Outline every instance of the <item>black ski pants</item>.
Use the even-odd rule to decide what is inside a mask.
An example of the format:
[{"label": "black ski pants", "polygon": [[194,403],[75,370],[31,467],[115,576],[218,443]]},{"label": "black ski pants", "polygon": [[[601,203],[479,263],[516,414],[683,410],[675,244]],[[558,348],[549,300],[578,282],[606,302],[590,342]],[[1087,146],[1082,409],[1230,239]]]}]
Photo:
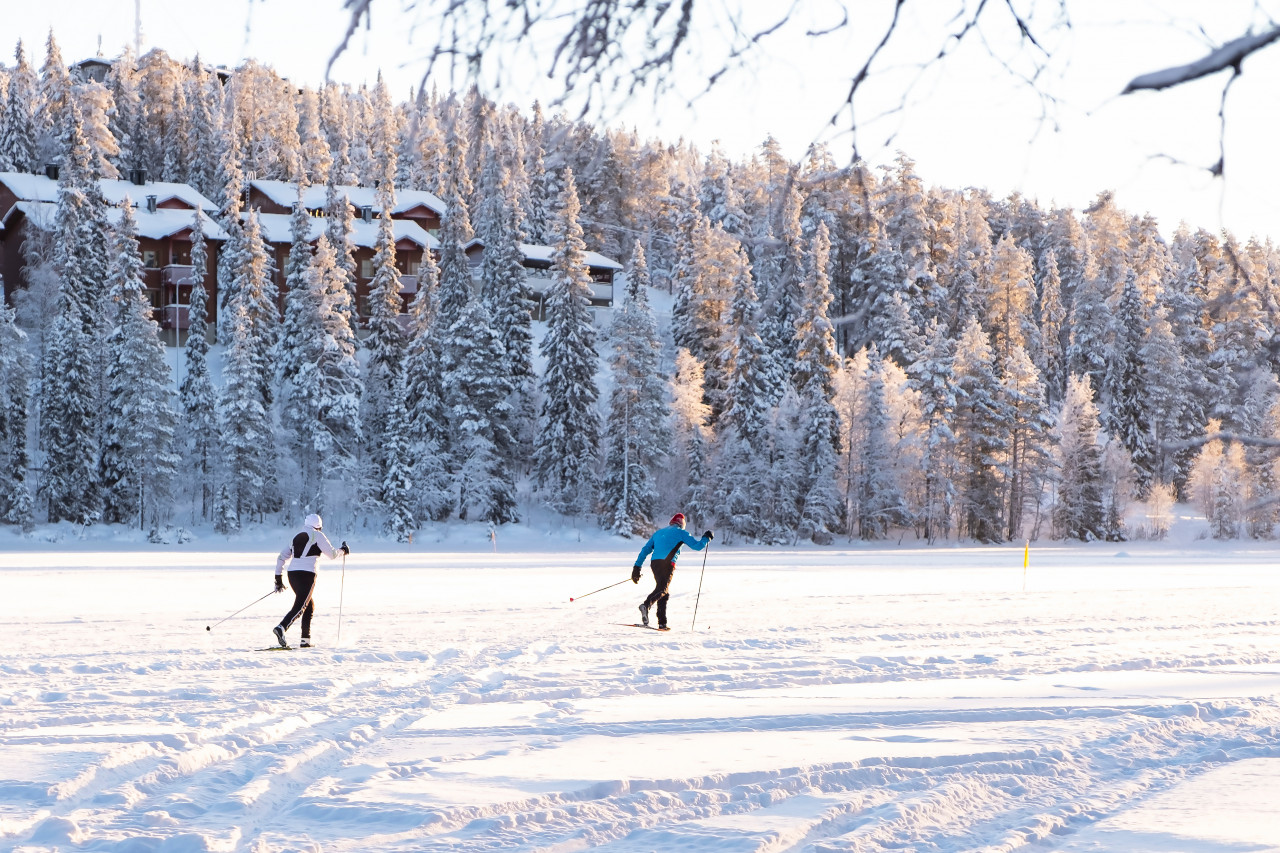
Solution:
[{"label": "black ski pants", "polygon": [[675,569],[674,562],[656,559],[651,561],[651,570],[655,579],[655,588],[643,602],[646,609],[656,603],[658,627],[667,627],[667,604],[669,597],[669,589]]},{"label": "black ski pants", "polygon": [[294,604],[280,622],[281,627],[287,631],[296,619],[301,615],[301,638],[311,638],[310,630],[314,607],[312,596],[317,576],[315,572],[290,570],[288,574],[289,585],[295,594]]}]

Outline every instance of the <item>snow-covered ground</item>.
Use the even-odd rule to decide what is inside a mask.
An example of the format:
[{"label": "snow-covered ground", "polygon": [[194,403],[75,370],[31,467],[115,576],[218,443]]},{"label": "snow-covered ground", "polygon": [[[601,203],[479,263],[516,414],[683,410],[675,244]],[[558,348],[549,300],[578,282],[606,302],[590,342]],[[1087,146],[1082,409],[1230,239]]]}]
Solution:
[{"label": "snow-covered ground", "polygon": [[[606,539],[525,541],[515,555],[472,540],[361,553],[322,568],[315,649],[259,653],[288,602],[276,595],[207,633],[204,627],[268,591],[277,542],[266,537],[225,552],[209,537],[181,547],[5,539],[0,565],[0,849],[31,851],[691,851],[1042,851],[1235,853],[1280,849],[1280,563],[1275,547],[1142,544],[1034,547],[1024,581],[1021,547],[895,547],[765,550],[711,546],[695,631],[690,625],[703,555],[686,553],[675,578],[670,634],[629,627],[645,589],[626,584],[575,603],[568,599],[626,577],[635,549]],[[344,586],[341,637],[337,637],[339,584]]]}]

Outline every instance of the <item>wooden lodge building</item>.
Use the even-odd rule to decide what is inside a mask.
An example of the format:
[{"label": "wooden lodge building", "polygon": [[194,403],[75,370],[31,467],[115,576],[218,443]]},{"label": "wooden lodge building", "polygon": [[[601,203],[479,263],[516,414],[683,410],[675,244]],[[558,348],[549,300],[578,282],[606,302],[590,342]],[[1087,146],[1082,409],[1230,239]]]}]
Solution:
[{"label": "wooden lodge building", "polygon": [[[193,218],[199,214],[208,248],[208,267],[204,282],[209,298],[211,337],[216,330],[217,254],[228,234],[211,217],[217,205],[187,184],[147,181],[143,170],[135,170],[130,180],[102,180],[100,184],[108,204],[118,205],[127,195],[133,204],[147,292],[167,345],[183,344],[193,278],[190,259]],[[24,285],[25,256],[22,245],[34,231],[52,230],[58,198],[57,168],[51,166],[44,175],[0,171],[0,273],[4,282],[4,299],[11,304],[14,290]],[[405,313],[417,288],[419,267],[426,251],[439,255],[438,230],[445,203],[429,192],[397,190],[397,203],[391,214]],[[284,268],[291,244],[291,212],[299,197],[296,183],[252,179],[246,189],[246,205],[257,210],[263,238],[271,248],[279,304],[283,310],[285,291]],[[368,287],[373,277],[379,220],[374,188],[339,186],[352,208],[357,311],[367,317]],[[536,300],[535,319],[544,320],[553,248],[521,243],[527,280]],[[622,268],[621,263],[589,251],[586,258],[592,282],[591,304],[598,315],[613,305],[615,276]],[[311,217],[310,241],[314,243],[325,229],[325,186],[310,186],[303,193],[302,202]],[[482,240],[468,242],[466,250],[474,275],[478,277],[484,250]]]},{"label": "wooden lodge building", "polygon": [[[136,171],[132,180],[100,180],[104,197],[113,208],[128,196],[134,208],[146,290],[167,343],[175,345],[188,325],[186,314],[194,281],[191,264],[191,238],[195,216],[199,216],[212,260],[227,233],[208,215],[217,209],[211,201],[186,184],[148,181]],[[57,208],[58,186],[55,167],[42,175],[0,171],[0,273],[3,277],[5,301],[12,302],[12,292],[24,283],[25,254],[22,245],[34,231],[52,231]],[[210,294],[216,293],[216,266],[211,260],[203,283]]]}]

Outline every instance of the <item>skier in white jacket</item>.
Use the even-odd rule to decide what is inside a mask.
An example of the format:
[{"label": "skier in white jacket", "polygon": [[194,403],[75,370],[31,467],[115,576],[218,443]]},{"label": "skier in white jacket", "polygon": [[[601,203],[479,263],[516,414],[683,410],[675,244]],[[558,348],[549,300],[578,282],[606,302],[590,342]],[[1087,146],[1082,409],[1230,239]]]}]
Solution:
[{"label": "skier in white jacket", "polygon": [[304,519],[304,527],[279,554],[275,572],[275,588],[278,593],[284,591],[284,571],[287,564],[289,586],[295,593],[295,603],[273,631],[275,638],[280,647],[288,647],[284,634],[301,614],[301,647],[311,646],[311,621],[314,611],[313,595],[317,572],[316,561],[322,555],[334,560],[340,552],[344,556],[350,552],[345,540],[336,550],[322,531],[322,518],[313,512]]}]

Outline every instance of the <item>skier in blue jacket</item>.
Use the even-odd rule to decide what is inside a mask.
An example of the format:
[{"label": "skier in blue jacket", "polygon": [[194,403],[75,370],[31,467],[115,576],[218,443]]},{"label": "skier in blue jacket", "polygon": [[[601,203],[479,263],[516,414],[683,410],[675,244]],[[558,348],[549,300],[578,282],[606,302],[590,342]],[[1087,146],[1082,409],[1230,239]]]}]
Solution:
[{"label": "skier in blue jacket", "polygon": [[680,512],[672,517],[668,526],[655,531],[648,539],[637,557],[632,574],[632,582],[639,583],[643,561],[647,555],[653,555],[650,565],[655,581],[655,588],[639,606],[643,626],[649,627],[649,609],[656,602],[657,608],[658,630],[668,630],[666,608],[669,597],[669,588],[680,549],[685,544],[696,550],[703,550],[714,537],[712,530],[706,530],[700,540],[685,531],[685,516]]}]

